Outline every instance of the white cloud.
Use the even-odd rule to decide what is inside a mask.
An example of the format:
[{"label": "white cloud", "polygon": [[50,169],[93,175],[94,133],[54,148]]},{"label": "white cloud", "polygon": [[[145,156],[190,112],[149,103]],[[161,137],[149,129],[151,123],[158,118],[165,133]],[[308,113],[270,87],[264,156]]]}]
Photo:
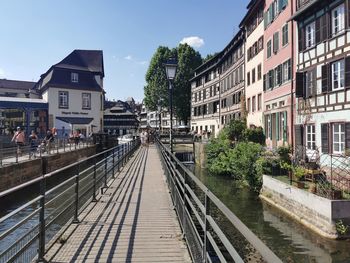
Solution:
[{"label": "white cloud", "polygon": [[132,60],[134,58],[130,55],[126,55],[128,56],[124,57],[124,59],[128,60]]},{"label": "white cloud", "polygon": [[179,42],[182,44],[186,43],[192,47],[197,48],[199,48],[205,44],[203,39],[197,36],[191,36],[189,37],[185,37]]},{"label": "white cloud", "polygon": [[5,72],[1,67],[0,69],[0,78],[4,78],[6,76]]},{"label": "white cloud", "polygon": [[145,65],[149,62],[147,61],[138,61],[137,63],[141,65]]}]

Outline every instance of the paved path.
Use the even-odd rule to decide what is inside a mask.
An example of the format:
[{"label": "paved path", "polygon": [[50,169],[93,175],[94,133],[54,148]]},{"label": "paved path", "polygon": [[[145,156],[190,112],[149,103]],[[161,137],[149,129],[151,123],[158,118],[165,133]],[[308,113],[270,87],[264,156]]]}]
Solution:
[{"label": "paved path", "polygon": [[88,208],[89,212],[81,216],[79,224],[72,224],[63,236],[64,245],[57,244],[49,252],[46,258],[53,262],[191,262],[187,247],[181,237],[181,230],[174,211],[161,165],[160,159],[155,145],[148,148],[142,148],[136,152],[115,180],[111,184],[107,191],[92,208]]}]

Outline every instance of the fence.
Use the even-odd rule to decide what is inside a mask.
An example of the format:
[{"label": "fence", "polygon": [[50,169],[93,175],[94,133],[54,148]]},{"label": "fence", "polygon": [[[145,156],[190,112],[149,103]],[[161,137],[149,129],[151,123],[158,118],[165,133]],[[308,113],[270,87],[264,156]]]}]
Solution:
[{"label": "fence", "polygon": [[246,227],[222,202],[172,154],[168,148],[158,141],[158,148],[162,157],[162,162],[167,176],[167,180],[174,206],[178,215],[179,221],[191,255],[194,262],[244,262],[252,260],[256,262],[266,261],[275,263],[282,262],[271,250]]},{"label": "fence", "polygon": [[41,140],[37,140],[37,143],[33,146],[29,145],[25,145],[20,147],[15,147],[3,148],[0,140],[0,167],[9,164],[16,163],[34,158],[40,157],[44,155],[47,155],[71,151],[87,147],[93,145],[93,139],[88,139],[80,140],[79,142],[75,142],[71,140],[64,138],[57,138],[53,143],[45,144],[41,143]]},{"label": "fence", "polygon": [[[0,218],[0,263],[5,262],[31,262],[37,255],[37,261],[44,262],[45,253],[52,247],[54,243],[60,239],[62,234],[69,224],[79,222],[79,215],[90,202],[95,202],[101,189],[101,193],[108,185],[108,181],[114,178],[116,173],[126,162],[139,145],[139,140],[135,140],[128,143],[120,145],[53,172],[46,174],[41,177],[0,193],[0,198],[8,197],[21,191],[26,188],[34,189],[38,188],[40,190],[34,198]],[[50,188],[50,179],[63,173],[69,178]]]}]

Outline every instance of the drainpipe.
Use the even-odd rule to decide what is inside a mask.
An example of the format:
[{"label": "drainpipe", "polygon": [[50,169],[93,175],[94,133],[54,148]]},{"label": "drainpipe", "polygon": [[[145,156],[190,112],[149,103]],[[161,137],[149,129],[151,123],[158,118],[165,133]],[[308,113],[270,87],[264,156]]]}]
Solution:
[{"label": "drainpipe", "polygon": [[[291,55],[291,60],[292,64],[291,69],[291,74],[292,78],[291,85],[291,131],[291,141],[292,155],[294,152],[294,96],[293,92],[294,88],[294,80],[295,82],[294,73],[294,68],[296,60],[294,57],[294,47],[295,49],[294,40],[294,22],[295,21],[291,20],[291,48],[292,46]],[[293,15],[293,5],[291,2],[290,6],[291,10],[291,15]]]}]

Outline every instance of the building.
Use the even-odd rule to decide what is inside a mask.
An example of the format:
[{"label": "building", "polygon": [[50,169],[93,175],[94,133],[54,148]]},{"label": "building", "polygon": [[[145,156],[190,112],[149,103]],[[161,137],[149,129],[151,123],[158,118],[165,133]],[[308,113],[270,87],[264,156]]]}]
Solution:
[{"label": "building", "polygon": [[35,82],[22,81],[14,80],[0,79],[0,137],[3,142],[9,142],[14,132],[18,126],[22,128],[27,135],[33,130],[37,132],[40,135],[45,134],[48,127],[48,103],[42,99],[38,93],[34,90]]},{"label": "building", "polygon": [[240,24],[240,27],[244,29],[246,42],[245,45],[245,64],[246,70],[245,93],[247,112],[247,127],[263,127],[263,94],[264,96],[263,86],[264,44],[264,15],[265,0],[251,0],[247,7],[247,12]]},{"label": "building", "polygon": [[244,43],[244,33],[240,30],[223,50],[208,61],[195,70],[195,75],[191,80],[191,92],[192,96],[191,103],[191,130],[200,133],[204,131],[210,132],[215,135],[232,119],[241,118],[244,114],[244,64],[245,60],[244,56],[245,52]]},{"label": "building", "polygon": [[293,136],[294,108],[293,110],[294,100],[293,96],[294,88],[294,63],[294,24],[290,19],[293,13],[294,0],[266,0],[264,12],[264,67],[263,65],[264,83],[263,106],[266,143],[268,147],[273,148],[283,145],[292,145],[293,140]]},{"label": "building", "polygon": [[59,135],[64,135],[68,134],[73,130],[78,129],[86,135],[92,132],[97,132],[103,130],[103,111],[104,95],[103,82],[104,74],[103,53],[99,50],[75,50],[58,63],[50,67],[48,71],[41,76],[35,87],[42,97],[49,105],[49,127],[56,127]]},{"label": "building", "polygon": [[295,126],[295,141],[296,149],[305,148],[308,155],[312,155],[316,151],[325,158],[330,155],[337,156],[348,154],[350,147],[350,44],[350,25],[348,15],[350,10],[349,1],[337,1],[315,0],[303,1],[299,0],[296,5],[297,9],[293,19],[297,22],[298,30],[298,47],[296,80],[297,114]]},{"label": "building", "polygon": [[104,105],[104,131],[108,133],[113,134],[120,136],[127,134],[136,134],[139,126],[139,122],[136,114],[130,105],[129,101],[125,102],[119,100],[117,101],[106,101]]}]

